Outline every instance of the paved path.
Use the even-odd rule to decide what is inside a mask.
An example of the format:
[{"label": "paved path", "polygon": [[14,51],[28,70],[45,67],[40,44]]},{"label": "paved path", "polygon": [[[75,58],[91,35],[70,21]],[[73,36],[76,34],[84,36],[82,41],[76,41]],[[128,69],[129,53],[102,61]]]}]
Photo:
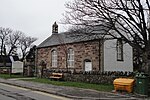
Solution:
[{"label": "paved path", "polygon": [[0,83],[0,100],[71,100],[71,99],[64,97],[56,95],[53,95],[51,94],[38,91],[36,91],[29,89],[24,88],[10,85],[6,84]]},{"label": "paved path", "polygon": [[48,93],[57,95],[66,97],[74,99],[91,100],[117,100],[115,99],[124,100],[150,100],[150,99],[146,98],[140,98],[134,95],[126,94],[122,94],[106,92],[102,92],[94,90],[88,89],[84,89],[71,87],[61,86],[57,86],[49,84],[45,84],[41,83],[33,82],[24,81],[16,79],[1,79],[0,77],[0,83],[3,83],[17,86],[26,88],[38,91],[40,91]]}]

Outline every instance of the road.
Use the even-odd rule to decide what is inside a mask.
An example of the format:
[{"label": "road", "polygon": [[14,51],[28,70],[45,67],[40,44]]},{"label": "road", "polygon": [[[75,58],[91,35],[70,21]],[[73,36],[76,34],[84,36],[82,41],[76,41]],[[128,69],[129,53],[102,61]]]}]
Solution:
[{"label": "road", "polygon": [[9,85],[1,83],[0,84],[0,100],[70,100],[70,99],[63,97],[50,94],[38,91],[36,91],[32,90],[19,87]]}]

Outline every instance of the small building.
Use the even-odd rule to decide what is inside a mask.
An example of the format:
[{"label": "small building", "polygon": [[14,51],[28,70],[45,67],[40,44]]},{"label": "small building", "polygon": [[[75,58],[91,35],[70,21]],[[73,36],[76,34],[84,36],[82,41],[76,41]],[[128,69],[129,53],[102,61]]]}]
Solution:
[{"label": "small building", "polygon": [[11,56],[5,55],[7,56],[3,55],[0,55],[0,67],[11,67],[12,66],[12,62],[17,61],[19,61],[19,57],[17,56]]},{"label": "small building", "polygon": [[132,72],[133,70],[133,64],[132,55],[133,57],[132,51],[132,47],[125,43],[121,38],[117,39],[113,39],[112,37],[108,36],[105,37],[107,38],[103,38],[103,34],[110,30],[104,29],[103,28],[105,27],[99,27],[100,31],[96,31],[96,32],[89,35],[87,34],[78,34],[66,32],[62,33],[58,33],[58,25],[54,22],[52,33],[52,35],[50,36],[45,40],[38,46],[37,47],[36,62],[36,66],[38,66],[40,70],[41,63],[45,62],[45,68],[51,70],[60,70],[79,71],[102,71],[100,72],[107,71],[128,71]]},{"label": "small building", "polygon": [[9,71],[12,67],[12,63],[18,61],[19,61],[19,57],[17,56],[12,56],[4,55],[0,55],[0,73],[9,73]]}]

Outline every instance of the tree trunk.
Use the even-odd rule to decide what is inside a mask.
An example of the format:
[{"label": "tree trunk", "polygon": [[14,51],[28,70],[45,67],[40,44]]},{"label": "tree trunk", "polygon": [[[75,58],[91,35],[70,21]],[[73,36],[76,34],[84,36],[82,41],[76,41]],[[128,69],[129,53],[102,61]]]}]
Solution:
[{"label": "tree trunk", "polygon": [[143,53],[142,59],[143,61],[142,62],[142,66],[141,71],[143,71],[148,74],[150,75],[150,51],[146,50],[147,51]]}]

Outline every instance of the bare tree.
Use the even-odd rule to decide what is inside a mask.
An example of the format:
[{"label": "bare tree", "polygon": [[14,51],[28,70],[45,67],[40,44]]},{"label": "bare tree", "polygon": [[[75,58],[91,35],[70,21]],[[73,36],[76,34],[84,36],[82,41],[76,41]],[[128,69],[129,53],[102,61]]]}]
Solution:
[{"label": "bare tree", "polygon": [[27,52],[30,47],[32,46],[33,42],[34,42],[38,39],[33,37],[28,36],[28,37],[23,34],[22,35],[20,39],[19,38],[19,43],[22,54],[22,56],[21,60],[23,60],[28,52]]},{"label": "bare tree", "polygon": [[8,51],[7,49],[8,54],[6,55],[11,55],[12,51],[19,46],[19,40],[21,37],[23,33],[20,31],[13,31],[12,33],[8,35],[8,38],[6,42],[7,47]]},{"label": "bare tree", "polygon": [[[2,27],[0,27],[0,45],[1,45],[1,48],[0,49],[1,51],[0,50],[1,60],[3,60],[4,67],[6,66],[6,61],[5,61],[5,57],[4,56],[6,56],[8,54],[6,53],[6,47],[5,44],[8,39],[8,35],[12,32],[12,30],[8,28],[2,28]],[[5,55],[3,56],[3,55]]]},{"label": "bare tree", "polygon": [[57,40],[59,41],[60,45],[60,49],[61,49],[65,52],[62,52],[65,57],[66,55],[66,59],[65,61],[66,65],[65,63],[66,67],[66,68],[68,72],[68,50],[67,46],[68,46],[65,42],[63,38],[58,34],[57,35]]},{"label": "bare tree", "polygon": [[8,28],[4,28],[0,27],[0,41],[1,49],[0,47],[1,52],[0,50],[2,56],[3,54],[6,55],[6,50],[5,45],[7,44],[5,44],[8,39],[8,35],[11,34],[12,30]]},{"label": "bare tree", "polygon": [[38,39],[33,37],[27,36],[22,32],[20,31],[13,31],[12,29],[8,28],[4,28],[0,27],[0,43],[1,49],[0,47],[1,52],[0,50],[1,55],[6,55],[4,56],[9,55],[11,55],[12,51],[16,48],[20,48],[22,53],[22,59],[20,60],[23,60],[27,53],[29,48],[32,46],[33,42],[34,42]]},{"label": "bare tree", "polygon": [[[150,32],[149,17],[150,15],[148,15],[150,11],[150,1],[148,0],[73,0],[75,1],[65,4],[68,9],[68,10],[65,17],[66,18],[65,23],[76,25],[80,25],[91,26],[101,24],[101,25],[105,25],[104,27],[110,28],[109,34],[115,38],[120,38],[120,37],[134,48],[142,57],[142,64],[141,69],[143,69],[148,73],[150,73]],[[109,23],[109,25],[106,25],[102,23]]]}]

